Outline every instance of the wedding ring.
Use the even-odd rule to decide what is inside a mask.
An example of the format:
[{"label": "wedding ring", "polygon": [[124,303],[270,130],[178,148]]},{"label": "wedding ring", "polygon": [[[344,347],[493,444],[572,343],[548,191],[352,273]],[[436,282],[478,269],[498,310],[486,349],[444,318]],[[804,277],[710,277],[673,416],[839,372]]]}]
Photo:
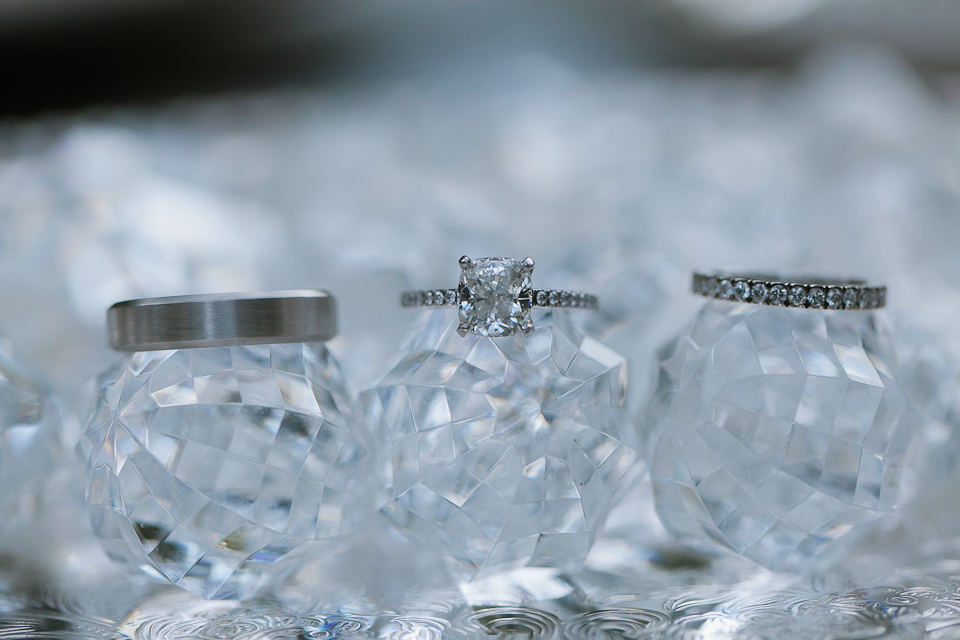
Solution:
[{"label": "wedding ring", "polygon": [[114,304],[107,312],[108,339],[112,349],[124,352],[302,342],[321,342],[333,338],[337,332],[336,300],[330,293],[317,290],[291,290],[287,291],[210,294],[131,300]]},{"label": "wedding ring", "polygon": [[407,307],[457,306],[459,310],[460,324],[457,331],[464,337],[469,333],[482,336],[497,337],[514,335],[518,330],[529,335],[534,329],[530,312],[533,307],[548,307],[597,310],[598,304],[596,296],[578,292],[536,289],[530,288],[530,280],[535,264],[531,258],[520,260],[509,258],[484,258],[472,259],[464,255],[459,262],[462,269],[458,288],[403,292],[400,305]]},{"label": "wedding ring", "polygon": [[708,274],[694,273],[692,279],[692,292],[701,296],[728,301],[788,307],[839,310],[862,310],[879,309],[886,305],[887,287],[882,285],[874,285],[858,279],[842,280],[826,278],[790,278],[753,274],[730,274],[720,273]]}]

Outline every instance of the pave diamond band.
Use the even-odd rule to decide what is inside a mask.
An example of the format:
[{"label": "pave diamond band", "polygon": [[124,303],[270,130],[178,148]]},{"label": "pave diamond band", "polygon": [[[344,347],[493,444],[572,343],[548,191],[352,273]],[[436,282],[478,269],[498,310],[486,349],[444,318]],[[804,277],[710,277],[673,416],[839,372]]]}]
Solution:
[{"label": "pave diamond band", "polygon": [[[520,297],[521,305],[540,307],[564,307],[594,310],[598,308],[597,296],[578,292],[550,290],[529,289],[521,292]],[[458,289],[439,289],[437,290],[409,291],[401,293],[401,307],[458,306],[457,296]]]},{"label": "pave diamond band", "polygon": [[692,277],[692,290],[695,294],[710,298],[738,302],[776,306],[838,310],[868,310],[881,308],[886,305],[887,287],[872,285],[860,280],[836,280],[813,278],[782,278],[775,276],[694,273]]},{"label": "pave diamond band", "polygon": [[459,262],[461,269],[459,286],[454,289],[442,289],[405,292],[401,294],[401,306],[409,307],[457,306],[460,320],[459,333],[464,336],[469,333],[489,337],[513,336],[518,330],[528,335],[534,328],[530,312],[533,307],[573,308],[596,310],[599,304],[596,296],[579,292],[535,289],[530,286],[530,278],[534,268],[534,260],[527,258],[521,261],[509,258],[485,258],[471,259],[464,255]]}]

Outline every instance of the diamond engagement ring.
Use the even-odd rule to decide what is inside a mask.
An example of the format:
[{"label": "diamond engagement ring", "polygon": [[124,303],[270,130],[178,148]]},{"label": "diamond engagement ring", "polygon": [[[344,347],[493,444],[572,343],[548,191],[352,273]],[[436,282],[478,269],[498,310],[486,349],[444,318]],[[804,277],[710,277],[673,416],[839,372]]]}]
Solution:
[{"label": "diamond engagement ring", "polygon": [[457,330],[462,337],[470,333],[487,337],[513,336],[519,329],[527,336],[535,329],[530,314],[532,307],[578,308],[596,310],[598,305],[596,296],[576,292],[534,289],[530,288],[530,280],[535,264],[531,258],[520,260],[508,258],[484,258],[472,259],[464,255],[459,262],[461,269],[459,285],[456,289],[445,289],[405,292],[401,294],[401,306],[406,307],[458,306],[460,324]]},{"label": "diamond engagement ring", "polygon": [[869,284],[861,280],[842,280],[823,278],[783,278],[772,276],[749,274],[741,275],[717,273],[711,274],[693,273],[692,288],[693,293],[710,298],[775,306],[838,310],[866,310],[882,308],[886,305],[887,286]]}]

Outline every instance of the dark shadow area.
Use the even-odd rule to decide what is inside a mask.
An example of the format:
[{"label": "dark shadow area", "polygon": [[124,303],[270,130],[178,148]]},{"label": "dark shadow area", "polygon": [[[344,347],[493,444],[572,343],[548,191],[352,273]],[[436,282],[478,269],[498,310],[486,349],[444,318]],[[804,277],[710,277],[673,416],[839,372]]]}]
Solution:
[{"label": "dark shadow area", "polygon": [[789,67],[824,39],[853,37],[880,40],[903,52],[916,66],[953,67],[960,58],[960,10],[942,0],[923,0],[908,7],[888,0],[828,2],[783,24],[760,25],[705,18],[671,0],[549,3],[494,0],[449,4],[427,0],[398,3],[235,0],[231,2],[199,0],[127,4],[112,0],[51,0],[41,5],[0,0],[0,57],[4,62],[4,100],[0,101],[0,117],[22,117],[50,111],[71,111],[94,105],[150,103],[186,95],[205,95],[282,86],[364,81],[371,78],[418,75],[436,70],[452,70],[466,75],[498,59],[533,52],[550,56],[577,70],[659,67]]}]

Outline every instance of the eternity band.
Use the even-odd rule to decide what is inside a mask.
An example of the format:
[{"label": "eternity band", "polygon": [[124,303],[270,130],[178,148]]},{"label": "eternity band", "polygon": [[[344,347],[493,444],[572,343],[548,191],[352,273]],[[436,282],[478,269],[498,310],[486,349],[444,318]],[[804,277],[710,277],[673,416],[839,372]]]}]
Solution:
[{"label": "eternity band", "polygon": [[773,276],[745,274],[741,275],[717,273],[713,274],[694,273],[692,279],[692,290],[695,294],[714,299],[785,307],[842,310],[866,310],[882,308],[886,305],[887,287],[880,285],[872,285],[858,279],[844,280],[813,278],[784,278]]},{"label": "eternity band", "polygon": [[317,290],[291,290],[287,291],[210,294],[132,300],[114,304],[107,312],[108,337],[111,348],[124,352],[305,342],[322,342],[333,338],[337,333],[336,300],[330,293]]},{"label": "eternity band", "polygon": [[596,296],[577,292],[536,289],[531,287],[530,280],[535,264],[531,257],[520,260],[499,257],[472,259],[464,255],[459,261],[461,272],[458,288],[403,292],[400,303],[404,307],[430,307],[457,306],[460,323],[457,329],[461,336],[471,334],[489,337],[502,337],[514,335],[519,331],[528,336],[535,328],[530,314],[532,307],[574,308],[596,310],[599,305]]}]

